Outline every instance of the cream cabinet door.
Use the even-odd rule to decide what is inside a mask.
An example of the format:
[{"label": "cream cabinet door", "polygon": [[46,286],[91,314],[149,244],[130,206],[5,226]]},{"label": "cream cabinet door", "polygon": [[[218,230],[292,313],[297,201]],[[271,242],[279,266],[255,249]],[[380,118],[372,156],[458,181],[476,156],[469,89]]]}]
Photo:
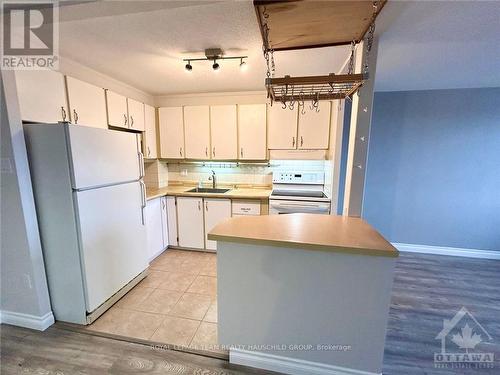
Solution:
[{"label": "cream cabinet door", "polygon": [[331,102],[320,102],[320,111],[317,112],[306,107],[304,115],[299,112],[298,129],[298,149],[328,149],[329,143],[331,108]]},{"label": "cream cabinet door", "polygon": [[34,122],[49,123],[55,123],[61,121],[69,121],[69,114],[66,100],[64,76],[58,72],[47,70],[16,70],[15,75],[19,102],[21,115],[22,120]]},{"label": "cream cabinet door", "polygon": [[163,107],[159,109],[159,125],[160,147],[160,154],[161,158],[173,159],[177,158],[185,158],[184,137],[183,107]]},{"label": "cream cabinet door", "polygon": [[211,158],[220,160],[237,159],[237,114],[236,105],[219,105],[210,107],[210,121],[211,143]]},{"label": "cream cabinet door", "polygon": [[134,130],[141,131],[145,131],[145,110],[144,103],[128,98],[127,101],[128,105],[129,125],[129,129]]},{"label": "cream cabinet door", "polygon": [[273,106],[268,106],[268,149],[297,149],[297,120],[298,111],[296,107],[294,110],[286,109],[282,109],[281,104],[276,102]]},{"label": "cream cabinet door", "polygon": [[146,226],[147,252],[147,257],[150,262],[159,255],[163,251],[166,246],[164,245],[162,216],[163,206],[162,208],[163,201],[163,197],[158,198],[147,201],[145,212],[146,219],[145,222]]},{"label": "cream cabinet door", "polygon": [[145,133],[143,134],[144,146],[144,154],[145,158],[152,159],[157,158],[157,146],[156,123],[156,119],[155,108],[149,105],[145,105]]},{"label": "cream cabinet door", "polygon": [[204,241],[205,237],[204,232],[203,203],[203,199],[195,197],[177,197],[177,220],[179,243],[178,241],[180,247],[200,249],[204,249]]},{"label": "cream cabinet door", "polygon": [[207,236],[210,231],[219,223],[231,217],[231,199],[204,198],[204,206],[205,214],[204,212],[205,234],[205,248],[209,250],[216,250],[216,241],[208,240]]},{"label": "cream cabinet door", "polygon": [[167,211],[168,241],[168,246],[178,246],[178,242],[177,219],[177,214],[176,197],[172,196],[166,196]]},{"label": "cream cabinet door", "polygon": [[186,147],[186,158],[193,159],[210,159],[210,139],[209,106],[186,106],[184,109],[185,149]]},{"label": "cream cabinet door", "polygon": [[107,123],[105,93],[104,89],[68,76],[67,77],[67,84],[69,104],[72,122],[76,124],[101,128],[108,128]]},{"label": "cream cabinet door", "polygon": [[106,89],[107,118],[109,126],[124,128],[128,129],[128,122],[127,99],[126,97]]},{"label": "cream cabinet door", "polygon": [[238,139],[239,149],[238,158],[241,160],[265,160],[267,156],[266,108],[266,104],[254,104],[250,105],[238,105]]}]

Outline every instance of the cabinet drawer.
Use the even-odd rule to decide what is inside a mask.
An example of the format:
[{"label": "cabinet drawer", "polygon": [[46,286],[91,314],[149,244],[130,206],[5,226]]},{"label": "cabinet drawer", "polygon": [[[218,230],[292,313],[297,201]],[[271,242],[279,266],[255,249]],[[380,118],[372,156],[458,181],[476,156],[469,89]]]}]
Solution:
[{"label": "cabinet drawer", "polygon": [[260,215],[261,210],[260,207],[260,201],[233,201],[232,206],[232,214],[235,215]]}]

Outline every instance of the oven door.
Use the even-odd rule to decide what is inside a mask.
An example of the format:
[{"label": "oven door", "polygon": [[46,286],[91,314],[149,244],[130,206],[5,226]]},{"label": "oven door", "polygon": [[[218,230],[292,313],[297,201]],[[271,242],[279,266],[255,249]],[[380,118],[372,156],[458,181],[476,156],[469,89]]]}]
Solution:
[{"label": "oven door", "polygon": [[269,202],[269,215],[278,214],[302,213],[323,214],[330,214],[330,202],[301,201],[287,200],[272,200],[272,198]]}]

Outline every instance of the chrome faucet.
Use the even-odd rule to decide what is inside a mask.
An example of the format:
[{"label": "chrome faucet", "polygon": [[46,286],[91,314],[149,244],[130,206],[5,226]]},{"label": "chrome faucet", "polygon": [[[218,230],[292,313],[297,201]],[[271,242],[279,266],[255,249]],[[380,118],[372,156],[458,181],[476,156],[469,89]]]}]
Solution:
[{"label": "chrome faucet", "polygon": [[216,187],[216,175],[214,170],[211,170],[212,174],[209,178],[209,180],[212,180],[212,188],[215,189]]}]

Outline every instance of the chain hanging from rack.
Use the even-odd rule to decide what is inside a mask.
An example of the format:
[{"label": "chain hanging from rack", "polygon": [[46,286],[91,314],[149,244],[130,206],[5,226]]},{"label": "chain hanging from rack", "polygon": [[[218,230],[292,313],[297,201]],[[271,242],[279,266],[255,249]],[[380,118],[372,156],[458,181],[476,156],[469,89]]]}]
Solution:
[{"label": "chain hanging from rack", "polygon": [[272,105],[274,101],[279,101],[284,109],[294,110],[296,103],[300,113],[305,115],[305,101],[310,101],[309,109],[319,112],[320,100],[343,99],[351,100],[351,96],[361,87],[368,74],[370,52],[372,48],[375,28],[375,20],[378,13],[380,2],[379,0],[372,0],[372,6],[373,10],[371,22],[366,33],[364,53],[364,62],[361,73],[354,73],[356,41],[353,40],[350,45],[351,49],[347,69],[347,74],[339,75],[331,74],[327,76],[305,77],[298,77],[292,78],[288,76],[281,78],[274,79],[276,68],[274,58],[274,49],[271,47],[269,21],[270,14],[264,5],[262,12],[263,52],[266,63],[266,81],[267,97]]}]

